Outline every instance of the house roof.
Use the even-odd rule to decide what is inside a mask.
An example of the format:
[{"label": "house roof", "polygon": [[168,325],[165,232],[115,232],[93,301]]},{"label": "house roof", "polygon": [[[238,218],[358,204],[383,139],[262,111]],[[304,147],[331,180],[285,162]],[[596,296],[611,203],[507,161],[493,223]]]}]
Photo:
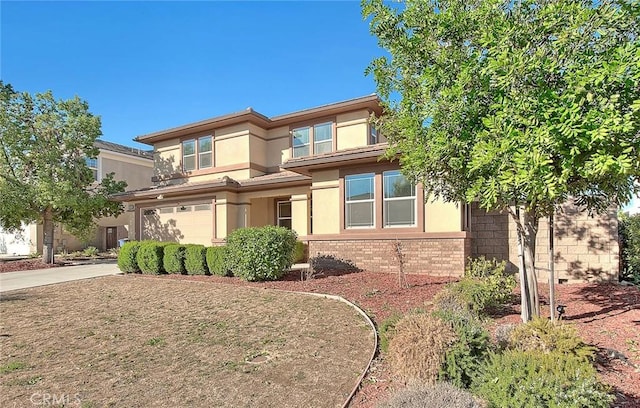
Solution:
[{"label": "house roof", "polygon": [[153,158],[152,152],[143,150],[136,148],[126,146],[119,144],[98,139],[95,141],[94,146],[99,149],[105,150],[128,155],[149,159]]},{"label": "house roof", "polygon": [[139,136],[133,140],[150,145],[157,142],[173,138],[201,132],[207,132],[219,128],[236,124],[249,122],[266,129],[283,126],[324,116],[328,116],[360,109],[367,109],[380,115],[381,111],[380,99],[375,93],[367,96],[356,98],[275,116],[270,118],[256,111],[252,108],[237,112],[219,116],[173,128]]},{"label": "house roof", "polygon": [[370,163],[379,161],[389,147],[387,143],[381,143],[379,144],[342,150],[319,155],[288,159],[280,168],[309,176],[311,171],[326,168],[334,168],[343,165]]},{"label": "house roof", "polygon": [[188,182],[180,184],[161,186],[156,186],[115,194],[110,197],[116,201],[134,201],[137,199],[149,199],[161,197],[165,198],[221,191],[234,191],[239,192],[259,189],[267,187],[272,187],[284,184],[288,186],[301,185],[306,185],[311,183],[311,177],[288,171],[282,171],[282,172],[264,175],[243,180],[235,180],[227,176],[217,179],[207,181],[195,182]]}]

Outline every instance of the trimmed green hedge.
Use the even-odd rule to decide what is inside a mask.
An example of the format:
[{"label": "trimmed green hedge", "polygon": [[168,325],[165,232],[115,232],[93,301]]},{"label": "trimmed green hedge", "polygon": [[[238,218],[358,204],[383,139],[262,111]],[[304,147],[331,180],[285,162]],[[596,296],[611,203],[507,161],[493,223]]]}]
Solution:
[{"label": "trimmed green hedge", "polygon": [[117,264],[120,270],[125,273],[139,273],[140,269],[137,263],[137,254],[140,247],[140,242],[136,241],[128,241],[119,249]]},{"label": "trimmed green hedge", "polygon": [[170,274],[186,274],[185,261],[185,245],[177,244],[167,244],[164,248],[163,262],[163,266],[165,271]]},{"label": "trimmed green hedge", "polygon": [[206,256],[206,260],[208,268],[211,274],[222,276],[230,276],[231,274],[226,262],[226,246],[214,246],[207,248]]},{"label": "trimmed green hedge", "polygon": [[206,255],[207,250],[205,246],[196,244],[186,245],[185,256],[185,267],[187,274],[192,275],[209,275],[209,270],[207,266]]},{"label": "trimmed green hedge", "polygon": [[142,273],[149,274],[159,274],[164,273],[163,260],[164,248],[167,244],[155,241],[142,241],[137,254],[137,262]]},{"label": "trimmed green hedge", "polygon": [[233,274],[248,281],[274,280],[280,278],[292,263],[297,236],[295,232],[283,227],[266,226],[258,228],[243,228],[233,231],[227,238],[227,260]]}]

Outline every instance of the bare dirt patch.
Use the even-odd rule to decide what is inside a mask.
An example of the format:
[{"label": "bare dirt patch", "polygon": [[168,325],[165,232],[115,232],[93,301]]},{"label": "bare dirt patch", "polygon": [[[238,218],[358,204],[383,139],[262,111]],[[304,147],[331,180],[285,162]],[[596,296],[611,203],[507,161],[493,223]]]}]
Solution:
[{"label": "bare dirt patch", "polygon": [[179,406],[200,407],[223,406],[332,407],[341,405],[348,396],[369,360],[374,339],[369,326],[355,310],[342,302],[305,295],[253,288],[143,278],[138,276],[118,276],[3,293],[0,304],[2,318],[0,329],[0,406],[31,406],[35,394],[36,402],[41,402],[44,395],[54,396],[66,406]]}]

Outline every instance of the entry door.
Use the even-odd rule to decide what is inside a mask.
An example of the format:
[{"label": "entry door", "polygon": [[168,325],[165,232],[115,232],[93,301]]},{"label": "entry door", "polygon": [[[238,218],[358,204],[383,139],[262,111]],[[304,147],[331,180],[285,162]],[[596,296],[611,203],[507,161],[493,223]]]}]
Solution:
[{"label": "entry door", "polygon": [[106,250],[114,248],[118,247],[117,246],[117,227],[106,227]]}]

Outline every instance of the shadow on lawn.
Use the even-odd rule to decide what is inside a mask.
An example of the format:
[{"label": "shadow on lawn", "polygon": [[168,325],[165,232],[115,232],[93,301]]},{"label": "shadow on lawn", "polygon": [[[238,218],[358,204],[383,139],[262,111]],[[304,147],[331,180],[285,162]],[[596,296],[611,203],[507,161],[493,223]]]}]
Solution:
[{"label": "shadow on lawn", "polygon": [[640,310],[640,290],[637,289],[633,290],[613,284],[605,283],[606,284],[587,285],[572,293],[572,298],[593,304],[599,307],[599,310],[573,315],[570,314],[571,306],[571,301],[568,301],[567,308],[568,312],[565,320],[582,320],[586,323],[604,319],[605,318],[618,315],[623,314],[632,310]]}]

